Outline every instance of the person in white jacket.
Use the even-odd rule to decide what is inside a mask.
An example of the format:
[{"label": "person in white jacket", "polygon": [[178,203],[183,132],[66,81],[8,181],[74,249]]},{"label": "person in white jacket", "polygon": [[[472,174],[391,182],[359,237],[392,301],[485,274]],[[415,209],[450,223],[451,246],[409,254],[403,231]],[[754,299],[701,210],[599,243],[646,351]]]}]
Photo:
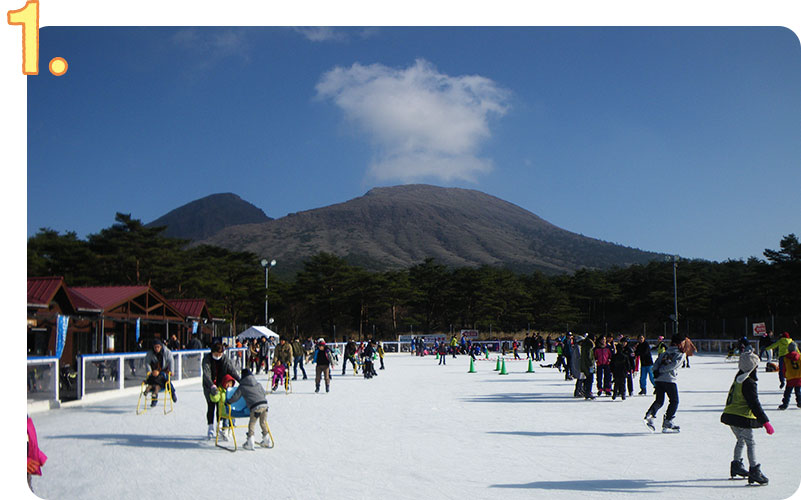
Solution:
[{"label": "person in white jacket", "polygon": [[679,397],[677,383],[678,370],[681,365],[684,355],[681,349],[685,336],[681,334],[677,334],[672,337],[670,345],[667,350],[659,355],[653,366],[655,400],[646,413],[644,420],[646,426],[653,432],[655,431],[654,421],[657,413],[664,403],[665,394],[670,401],[663,419],[662,433],[676,433],[680,431],[680,427],[673,422],[679,403]]}]

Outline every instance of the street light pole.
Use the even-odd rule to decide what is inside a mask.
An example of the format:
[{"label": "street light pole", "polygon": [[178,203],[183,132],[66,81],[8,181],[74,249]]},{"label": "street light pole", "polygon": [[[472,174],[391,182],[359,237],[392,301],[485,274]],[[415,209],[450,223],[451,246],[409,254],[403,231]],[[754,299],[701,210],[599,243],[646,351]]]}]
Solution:
[{"label": "street light pole", "polygon": [[261,264],[265,270],[265,326],[268,327],[270,323],[268,311],[268,278],[269,268],[274,267],[277,263],[275,259],[269,261],[266,259],[262,259]]},{"label": "street light pole", "polygon": [[673,273],[674,295],[674,324],[673,333],[674,335],[678,334],[678,320],[679,322],[677,303],[677,282],[676,278],[677,262],[678,256],[674,254],[673,259]]}]

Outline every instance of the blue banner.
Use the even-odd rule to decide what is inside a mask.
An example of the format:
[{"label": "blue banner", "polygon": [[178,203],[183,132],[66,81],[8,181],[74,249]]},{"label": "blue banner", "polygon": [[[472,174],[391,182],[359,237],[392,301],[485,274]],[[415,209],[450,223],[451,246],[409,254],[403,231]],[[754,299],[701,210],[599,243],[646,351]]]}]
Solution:
[{"label": "blue banner", "polygon": [[193,321],[192,326],[192,334],[196,334],[198,329],[198,323],[197,321]]},{"label": "blue banner", "polygon": [[56,357],[60,358],[62,354],[66,340],[66,336],[68,327],[69,318],[68,316],[58,315],[57,318],[57,325],[56,348]]},{"label": "blue banner", "polygon": [[140,318],[137,318],[136,320],[135,333],[136,342],[138,343],[139,342],[140,334]]}]

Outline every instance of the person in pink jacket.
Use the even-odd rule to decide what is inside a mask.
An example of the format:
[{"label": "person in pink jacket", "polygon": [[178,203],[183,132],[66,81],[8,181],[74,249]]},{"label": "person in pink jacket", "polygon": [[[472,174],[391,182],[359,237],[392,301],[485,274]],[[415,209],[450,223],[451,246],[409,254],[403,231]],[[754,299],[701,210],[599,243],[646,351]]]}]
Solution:
[{"label": "person in pink jacket", "polygon": [[31,484],[31,478],[32,474],[42,476],[41,468],[45,463],[47,459],[46,455],[39,449],[35,427],[30,417],[27,417],[27,479],[29,488],[33,491]]}]

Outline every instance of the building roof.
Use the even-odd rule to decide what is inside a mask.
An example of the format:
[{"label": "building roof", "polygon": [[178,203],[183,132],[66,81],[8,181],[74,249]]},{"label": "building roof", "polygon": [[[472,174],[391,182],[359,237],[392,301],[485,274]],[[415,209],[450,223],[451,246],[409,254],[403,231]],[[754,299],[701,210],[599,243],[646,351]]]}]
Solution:
[{"label": "building roof", "polygon": [[203,316],[205,312],[208,317],[208,312],[206,308],[206,299],[169,299],[168,301],[171,305],[185,316],[199,318]]},{"label": "building roof", "polygon": [[75,292],[98,306],[104,310],[111,309],[120,304],[126,301],[131,297],[145,293],[149,287],[142,285],[137,286],[119,286],[97,287],[72,287],[70,290]]},{"label": "building roof", "polygon": [[40,277],[28,278],[27,283],[27,302],[28,306],[40,307],[47,308],[60,288],[64,286],[64,278],[60,276],[55,277]]}]

